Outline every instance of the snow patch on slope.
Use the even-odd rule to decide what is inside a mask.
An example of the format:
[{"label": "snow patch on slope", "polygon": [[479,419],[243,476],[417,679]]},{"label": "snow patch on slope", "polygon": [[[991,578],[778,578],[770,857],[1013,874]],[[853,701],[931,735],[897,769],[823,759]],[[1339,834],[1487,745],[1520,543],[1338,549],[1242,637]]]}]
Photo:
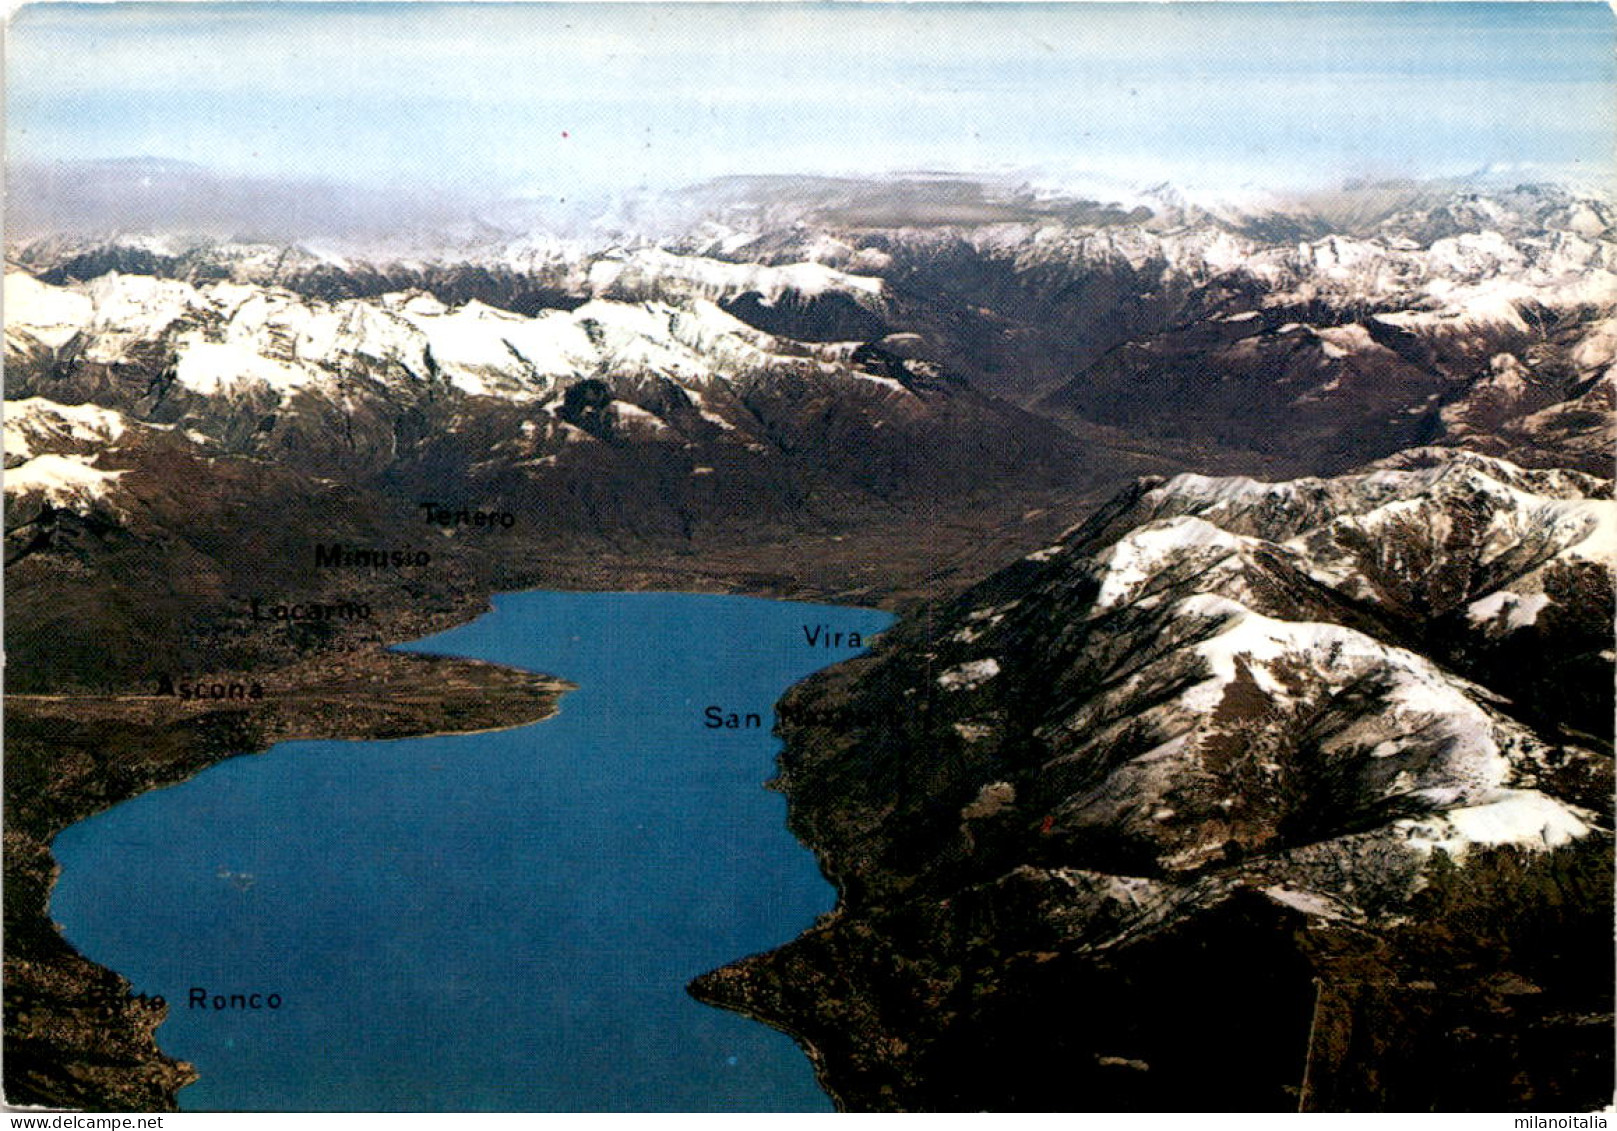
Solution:
[{"label": "snow patch on slope", "polygon": [[4,494],[23,497],[36,496],[55,507],[83,512],[93,509],[94,505],[108,503],[113,487],[125,471],[105,471],[90,466],[89,457],[59,455],[48,452],[3,471]]},{"label": "snow patch on slope", "polygon": [[1442,814],[1397,822],[1395,827],[1401,830],[1410,845],[1424,852],[1440,850],[1461,861],[1471,847],[1511,845],[1540,850],[1560,847],[1588,834],[1591,826],[1569,807],[1537,791],[1496,790],[1474,804],[1450,808]]},{"label": "snow patch on slope", "polygon": [[4,402],[4,453],[7,458],[17,457],[30,458],[47,449],[67,445],[86,445],[103,446],[116,442],[127,429],[127,420],[121,413],[89,404],[71,406],[59,404],[41,397]]},{"label": "snow patch on slope", "polygon": [[998,661],[993,658],[985,658],[964,663],[948,669],[937,677],[937,683],[946,690],[954,691],[975,689],[999,675],[1001,670]]},{"label": "snow patch on slope", "polygon": [[765,305],[773,305],[789,292],[811,299],[832,292],[877,300],[884,294],[884,281],[877,277],[851,274],[817,262],[808,261],[776,266],[753,263],[736,263],[697,256],[678,255],[659,248],[640,248],[633,251],[610,253],[589,263],[582,289],[597,297],[668,298],[679,292],[716,301],[756,292]]},{"label": "snow patch on slope", "polygon": [[21,271],[7,271],[4,279],[3,304],[7,327],[25,327],[32,336],[53,349],[59,349],[89,325],[94,313],[94,305],[88,297],[67,289],[46,284]]},{"label": "snow patch on slope", "polygon": [[1172,560],[1192,551],[1211,552],[1215,559],[1235,554],[1252,543],[1251,539],[1232,534],[1196,516],[1178,516],[1136,527],[1100,554],[1096,561],[1103,569],[1100,590],[1093,605],[1097,612],[1115,607],[1128,599]]}]

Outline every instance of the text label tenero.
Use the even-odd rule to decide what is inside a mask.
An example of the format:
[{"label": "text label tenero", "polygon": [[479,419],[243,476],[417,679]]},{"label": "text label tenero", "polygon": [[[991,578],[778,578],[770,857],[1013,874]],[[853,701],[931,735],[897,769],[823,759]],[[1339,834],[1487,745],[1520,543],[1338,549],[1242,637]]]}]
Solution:
[{"label": "text label tenero", "polygon": [[431,501],[418,502],[418,508],[422,511],[424,522],[441,527],[454,527],[463,526],[487,528],[494,527],[508,529],[515,525],[515,514],[503,511],[487,511],[447,507]]}]

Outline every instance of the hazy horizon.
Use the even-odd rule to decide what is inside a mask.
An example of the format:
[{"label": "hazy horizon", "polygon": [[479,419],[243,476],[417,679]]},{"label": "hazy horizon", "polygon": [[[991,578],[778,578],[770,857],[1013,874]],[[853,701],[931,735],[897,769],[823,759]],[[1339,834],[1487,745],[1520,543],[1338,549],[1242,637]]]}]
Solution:
[{"label": "hazy horizon", "polygon": [[1611,177],[1617,64],[1611,50],[1617,22],[1606,5],[1582,3],[969,4],[393,4],[33,4],[11,17],[7,62],[7,140],[13,222],[119,204],[116,161],[173,162],[194,208],[259,208],[302,224],[320,215],[396,211],[405,223],[469,219],[499,200],[559,209],[616,195],[659,192],[732,175],[890,176],[918,169],[1047,185],[1171,183],[1195,189],[1317,190],[1353,179],[1432,179],[1503,167],[1531,177]]}]

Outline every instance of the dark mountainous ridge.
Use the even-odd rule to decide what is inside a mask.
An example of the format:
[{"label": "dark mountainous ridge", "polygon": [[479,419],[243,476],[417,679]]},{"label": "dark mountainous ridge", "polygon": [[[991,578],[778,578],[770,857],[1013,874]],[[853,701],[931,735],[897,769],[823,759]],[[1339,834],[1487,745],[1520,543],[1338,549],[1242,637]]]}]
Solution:
[{"label": "dark mountainous ridge", "polygon": [[[1610,1086],[1610,741],[1566,725],[1569,686],[1600,716],[1610,662],[1586,650],[1610,639],[1612,505],[1599,481],[1428,449],[1347,478],[1274,484],[1184,476],[1139,484],[1065,539],[950,602],[911,614],[876,651],[800,684],[781,707],[781,778],[795,828],[840,888],[839,910],[790,945],[697,979],[696,996],[776,1023],[813,1047],[825,1084],[849,1110],[1293,1109],[1498,1109],[1599,1104]],[[1552,685],[1489,659],[1524,634],[1562,674]],[[1561,1050],[1554,1060],[1525,1052],[1538,1043]]]}]

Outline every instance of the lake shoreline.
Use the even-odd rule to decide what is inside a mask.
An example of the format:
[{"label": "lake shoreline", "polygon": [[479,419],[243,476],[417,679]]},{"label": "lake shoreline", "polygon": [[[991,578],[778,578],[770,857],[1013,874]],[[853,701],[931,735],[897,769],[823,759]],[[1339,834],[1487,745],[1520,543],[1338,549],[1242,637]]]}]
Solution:
[{"label": "lake shoreline", "polygon": [[66,941],[50,917],[50,899],[59,870],[50,846],[62,829],[147,792],[178,784],[230,758],[261,753],[280,743],[305,739],[384,740],[474,733],[525,726],[554,716],[561,696],[576,686],[565,680],[488,662],[378,649],[256,674],[264,698],[248,701],[200,701],[148,694],[6,696],[6,932],[5,981],[6,1101],[15,1106],[114,1111],[176,1111],[178,1091],[197,1079],[194,1068],[161,1052],[154,1032],[167,1016],[166,1006],[136,995],[122,975],[87,959]]},{"label": "lake shoreline", "polygon": [[[48,846],[61,829],[155,789],[178,784],[223,761],[299,739],[385,740],[508,730],[552,717],[571,683],[503,664],[408,650],[433,634],[328,661],[313,661],[258,675],[267,696],[250,704],[197,702],[150,694],[8,695],[8,737],[26,765],[50,760],[34,731],[64,724],[86,741],[93,732],[163,732],[172,745],[162,762],[111,788],[88,788],[81,777],[64,790],[34,790],[8,773],[8,863],[7,916],[14,937],[27,936],[28,945],[7,950],[7,1100],[64,1109],[155,1111],[178,1110],[178,1092],[197,1079],[195,1068],[162,1052],[154,1038],[166,1007],[136,994],[123,976],[84,957],[65,940],[49,916],[49,897],[59,870]],[[380,685],[396,693],[387,710],[366,710]],[[795,1035],[787,1034],[805,1052],[819,1079],[820,1058]],[[112,1065],[90,1078],[73,1070],[87,1063]],[[817,592],[796,597],[846,609]],[[486,603],[475,616],[454,618],[461,627],[489,613]],[[755,597],[730,590],[686,595]],[[454,675],[463,686],[444,692],[447,675]],[[376,682],[388,670],[409,676]],[[758,599],[791,600],[773,592]],[[12,881],[13,861],[23,882]]]}]

